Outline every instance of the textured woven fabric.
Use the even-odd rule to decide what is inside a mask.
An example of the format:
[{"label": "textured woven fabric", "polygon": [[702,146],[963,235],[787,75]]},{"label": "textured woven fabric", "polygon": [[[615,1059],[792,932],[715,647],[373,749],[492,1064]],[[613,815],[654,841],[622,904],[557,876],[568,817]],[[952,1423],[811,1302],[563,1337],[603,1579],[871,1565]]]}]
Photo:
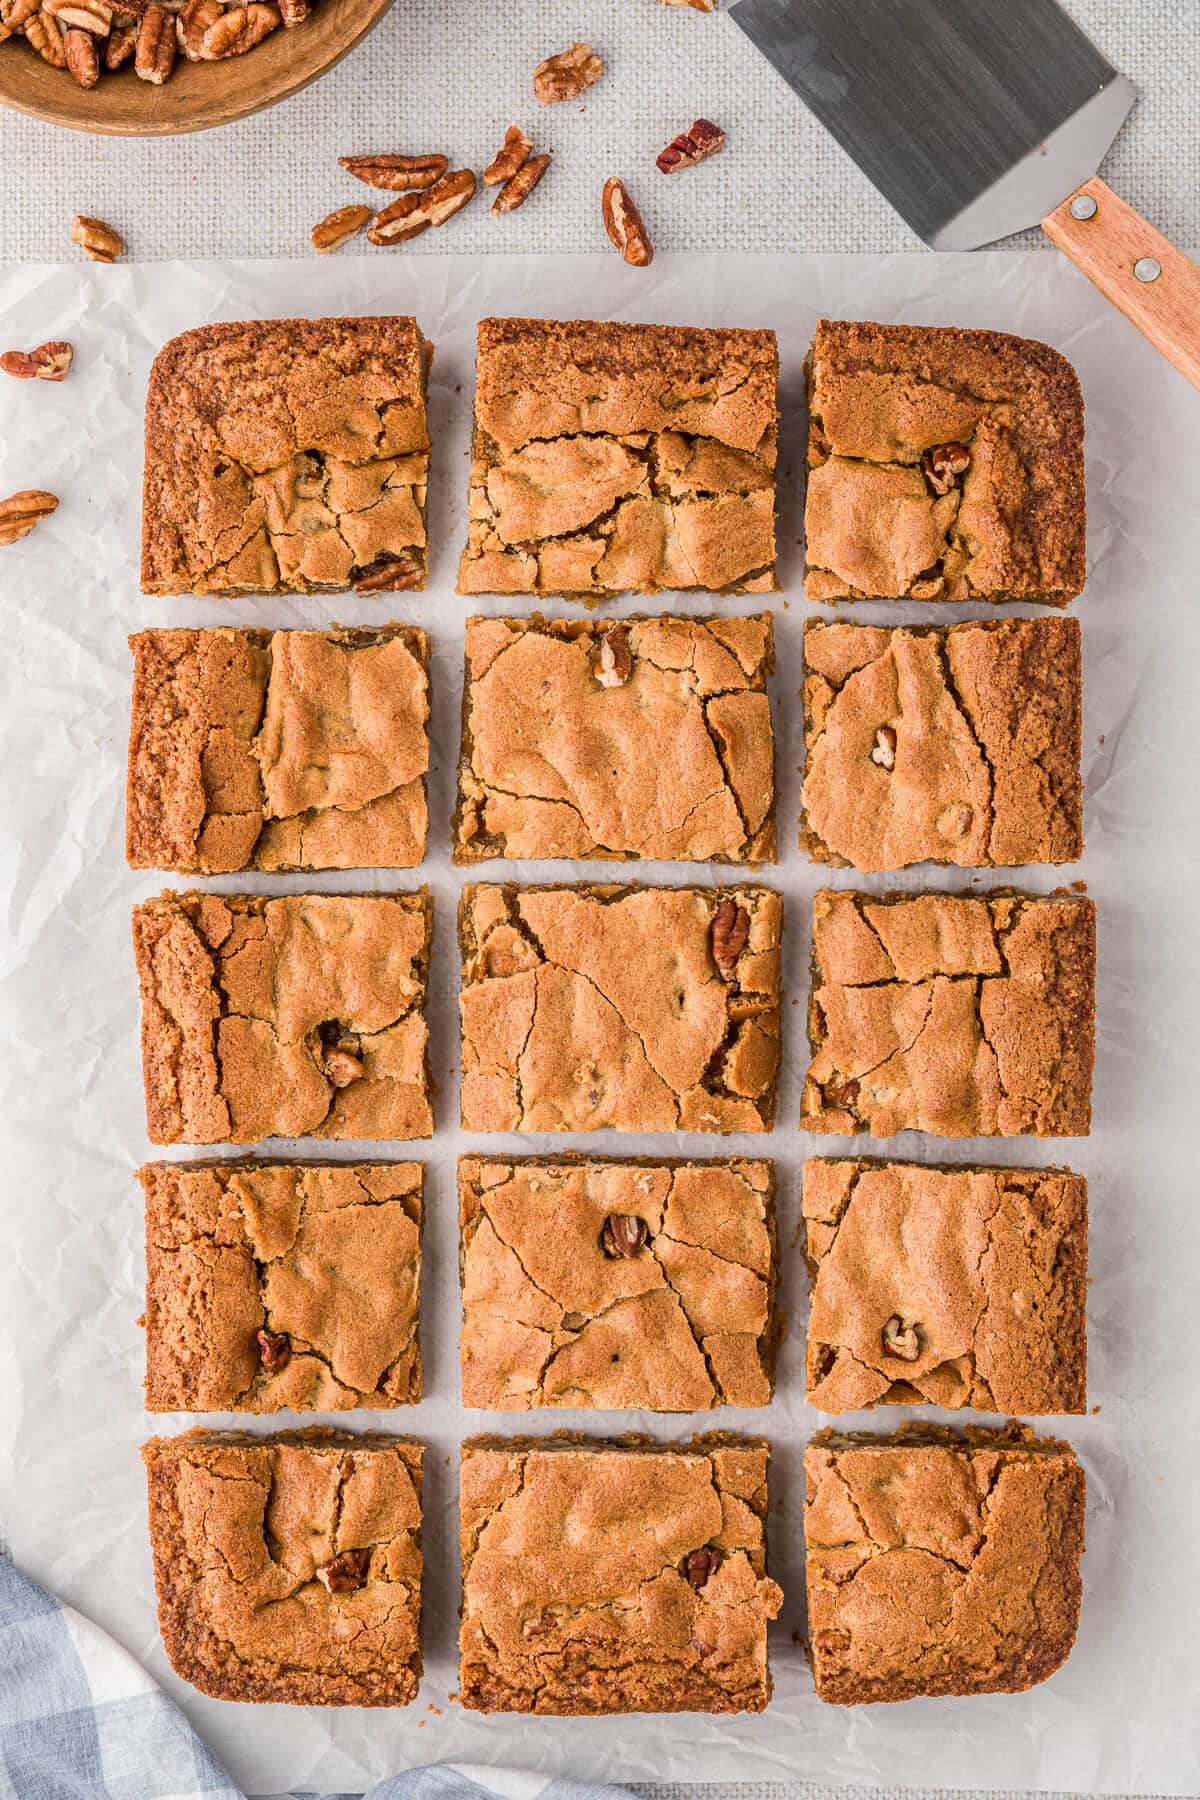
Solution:
[{"label": "textured woven fabric", "polygon": [[[99,139],[40,125],[7,111],[0,118],[4,203],[0,211],[0,261],[57,260],[81,254],[68,244],[69,219],[81,210],[114,224],[137,259],[298,254],[312,225],[332,209],[372,195],[338,168],[337,155],[369,151],[442,151],[457,164],[483,168],[510,122],[521,122],[557,159],[536,193],[518,212],[495,218],[483,199],[402,250],[374,250],[361,239],[339,254],[416,255],[490,250],[583,251],[604,246],[598,199],[605,176],[621,173],[642,205],[657,249],[881,251],[918,249],[918,242],[727,18],[645,0],[398,0],[367,42],[323,81],[270,111],[225,129],[159,141]],[[1169,236],[1186,246],[1200,240],[1200,0],[1068,0],[1072,15],[1140,89],[1140,101],[1105,163],[1105,177]],[[580,36],[590,38],[608,62],[605,77],[578,102],[545,107],[533,101],[529,75],[537,61]],[[657,151],[699,113],[727,129],[728,149],[711,163],[666,179],[653,166]],[[1042,241],[1036,232],[1010,244]]]},{"label": "textured woven fabric", "polygon": [[[740,1785],[731,1795],[730,1790],[711,1785],[663,1784],[644,1785],[639,1791],[640,1800],[1019,1800],[1011,1791],[968,1792],[964,1790],[877,1788],[868,1789],[852,1788],[829,1789],[812,1783],[751,1783]],[[1043,1791],[1036,1800],[1081,1800],[1077,1795]],[[1108,1800],[1136,1800],[1129,1796],[1111,1796]],[[1167,1800],[1160,1796],[1142,1796],[1139,1800]]]}]

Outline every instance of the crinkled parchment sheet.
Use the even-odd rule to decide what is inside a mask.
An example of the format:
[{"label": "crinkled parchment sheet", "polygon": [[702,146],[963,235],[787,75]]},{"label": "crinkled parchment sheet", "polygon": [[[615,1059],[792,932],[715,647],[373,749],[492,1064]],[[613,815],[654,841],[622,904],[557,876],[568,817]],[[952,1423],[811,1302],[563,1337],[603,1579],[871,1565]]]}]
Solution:
[{"label": "crinkled parchment sheet", "polygon": [[[645,273],[606,258],[407,258],[399,252],[378,259],[8,270],[0,274],[4,348],[65,336],[78,354],[65,384],[0,383],[0,493],[44,485],[63,497],[58,514],[0,557],[3,610],[2,804],[3,1234],[1,1454],[6,1534],[17,1562],[107,1628],[157,1675],[248,1792],[358,1788],[403,1765],[446,1758],[516,1762],[611,1779],[800,1777],[832,1783],[1196,1793],[1200,1774],[1197,1284],[1200,1207],[1196,1170],[1200,695],[1199,402],[1187,384],[1064,263],[1045,255],[661,258]],[[458,732],[463,624],[469,611],[522,611],[521,601],[461,600],[452,591],[464,520],[475,320],[493,312],[775,327],[782,355],[781,595],[767,599],[776,615],[781,864],[765,875],[787,895],[785,1069],[777,1131],[767,1139],[493,1139],[494,1150],[773,1154],[780,1166],[782,1301],[791,1321],[774,1406],[716,1420],[772,1439],[770,1558],[787,1600],[770,1638],[776,1697],[762,1716],[530,1720],[468,1715],[451,1700],[458,1593],[455,1486],[457,1441],[478,1429],[637,1428],[678,1439],[715,1420],[589,1414],[465,1415],[458,1405],[454,1154],[472,1142],[456,1130],[455,890],[447,849]],[[803,1404],[804,1266],[792,1243],[802,1156],[850,1147],[797,1134],[810,898],[823,876],[795,848],[800,729],[802,362],[815,318],[822,315],[995,327],[1050,340],[1077,364],[1088,405],[1089,585],[1076,609],[1084,630],[1086,854],[1078,869],[1099,906],[1100,989],[1095,1133],[1086,1141],[892,1145],[904,1157],[1071,1163],[1091,1178],[1090,1417],[1059,1422],[1086,1463],[1089,1493],[1084,1608],[1078,1644],[1064,1669],[1031,1694],[840,1710],[817,1703],[796,1634],[803,1625],[801,1448],[824,1420]],[[206,1700],[171,1675],[157,1637],[139,1443],[195,1421],[145,1416],[141,1396],[142,1215],[133,1169],[154,1152],[145,1140],[128,913],[134,900],[171,882],[127,871],[121,838],[131,630],[154,624],[378,622],[392,616],[425,625],[435,639],[431,854],[399,887],[430,881],[437,900],[431,1011],[439,1129],[433,1143],[406,1148],[425,1162],[428,1221],[421,1321],[428,1396],[420,1408],[336,1421],[419,1433],[426,1441],[426,1675],[418,1703],[398,1712],[241,1706]],[[151,356],[170,335],[205,321],[289,314],[413,312],[438,348],[432,380],[432,582],[424,595],[217,601],[141,597],[138,582],[142,404]],[[224,890],[347,886],[339,876],[222,879]],[[624,871],[652,881],[727,879],[729,872],[657,865]],[[615,876],[611,866],[526,866],[532,880]],[[739,601],[668,595],[664,609],[738,611]],[[325,1145],[320,1155],[386,1154],[387,1145]],[[901,1421],[891,1409],[852,1421],[885,1429]],[[931,884],[956,890],[970,877],[934,870]],[[1043,890],[1056,881],[1045,868],[1017,878]]]}]

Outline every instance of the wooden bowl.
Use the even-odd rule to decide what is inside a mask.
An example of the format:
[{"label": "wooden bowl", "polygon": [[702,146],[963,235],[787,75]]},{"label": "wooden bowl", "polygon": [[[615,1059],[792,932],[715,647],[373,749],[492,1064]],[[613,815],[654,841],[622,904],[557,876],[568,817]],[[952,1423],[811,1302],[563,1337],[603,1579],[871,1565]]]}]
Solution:
[{"label": "wooden bowl", "polygon": [[296,28],[277,28],[258,46],[243,55],[214,63],[192,63],[179,58],[169,79],[160,87],[136,78],[131,65],[102,76],[95,89],[82,90],[67,71],[48,66],[22,38],[0,43],[0,102],[40,120],[83,131],[119,136],[153,136],[183,133],[227,124],[272,106],[318,79],[353,49],[383,16],[393,0],[318,0],[310,17]]}]

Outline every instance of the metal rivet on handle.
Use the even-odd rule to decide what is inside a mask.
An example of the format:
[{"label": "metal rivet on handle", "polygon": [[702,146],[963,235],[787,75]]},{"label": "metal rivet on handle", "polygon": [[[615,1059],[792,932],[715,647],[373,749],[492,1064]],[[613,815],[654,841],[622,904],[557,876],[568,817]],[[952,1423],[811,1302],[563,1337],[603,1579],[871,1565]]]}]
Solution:
[{"label": "metal rivet on handle", "polygon": [[1097,202],[1090,194],[1077,194],[1070,203],[1070,213],[1075,220],[1085,221],[1094,217],[1097,211]]},{"label": "metal rivet on handle", "polygon": [[1133,266],[1133,271],[1135,278],[1144,283],[1152,282],[1158,278],[1161,273],[1161,263],[1155,258],[1148,255],[1137,260]]}]

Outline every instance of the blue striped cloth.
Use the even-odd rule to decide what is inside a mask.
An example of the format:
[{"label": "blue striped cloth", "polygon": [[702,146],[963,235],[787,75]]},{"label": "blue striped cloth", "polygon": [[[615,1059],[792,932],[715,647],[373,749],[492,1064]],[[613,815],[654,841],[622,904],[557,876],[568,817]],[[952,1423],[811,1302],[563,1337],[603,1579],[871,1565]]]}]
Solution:
[{"label": "blue striped cloth", "polygon": [[[0,1796],[13,1800],[200,1800],[201,1796],[243,1800],[243,1796],[176,1707],[127,1653],[101,1630],[28,1579],[0,1555]],[[370,1800],[630,1800],[628,1790],[556,1779],[520,1771],[451,1765],[411,1770],[385,1780],[371,1790]]]}]

